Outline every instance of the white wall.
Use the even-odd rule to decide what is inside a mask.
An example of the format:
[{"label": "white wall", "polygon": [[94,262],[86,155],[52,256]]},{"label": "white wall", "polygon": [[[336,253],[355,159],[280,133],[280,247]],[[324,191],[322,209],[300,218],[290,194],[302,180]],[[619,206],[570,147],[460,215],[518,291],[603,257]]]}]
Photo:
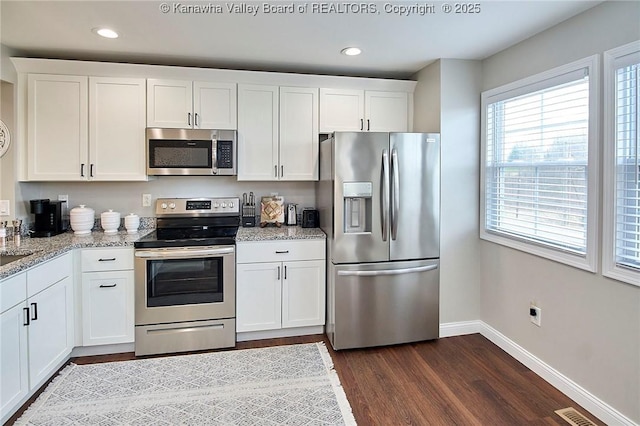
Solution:
[{"label": "white wall", "polygon": [[158,177],[147,182],[38,182],[20,183],[17,196],[18,208],[23,208],[29,214],[29,200],[43,198],[58,199],[58,195],[69,195],[69,208],[84,204],[94,209],[97,215],[110,208],[123,214],[132,212],[144,217],[155,216],[153,207],[142,207],[141,201],[143,193],[150,193],[153,199],[164,197],[189,197],[242,196],[243,192],[253,191],[257,198],[276,192],[284,197],[285,203],[298,203],[300,207],[315,207],[315,195],[314,182],[237,182],[235,177],[198,177],[176,176],[174,177]]},{"label": "white wall", "polygon": [[[481,319],[536,356],[636,423],[640,423],[640,288],[605,278],[599,273],[594,274],[491,243],[482,241],[480,248],[482,279],[482,309]],[[487,90],[554,67],[640,39],[640,2],[610,2],[600,5],[483,61],[483,90]],[[535,301],[542,309],[542,327],[538,328],[529,322],[528,310],[530,301]]]},{"label": "white wall", "polygon": [[481,76],[480,62],[475,61],[442,59],[426,67],[415,76],[418,82],[414,96],[415,113],[414,118],[414,131],[441,132],[441,261],[440,284],[440,323],[447,323],[476,320],[480,317],[480,273],[478,259],[478,207],[479,151],[478,147],[479,133],[479,99]]}]

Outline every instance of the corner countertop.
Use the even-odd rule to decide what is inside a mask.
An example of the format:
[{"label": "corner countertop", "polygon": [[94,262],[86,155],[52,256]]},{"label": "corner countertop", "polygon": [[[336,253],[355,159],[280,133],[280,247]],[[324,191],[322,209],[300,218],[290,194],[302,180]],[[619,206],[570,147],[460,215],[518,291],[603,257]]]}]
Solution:
[{"label": "corner countertop", "polygon": [[286,226],[284,225],[279,228],[277,227],[271,227],[260,228],[259,226],[255,227],[243,227],[239,228],[236,238],[236,242],[268,241],[277,240],[295,240],[318,239],[326,239],[326,234],[319,228],[303,228],[299,226]]},{"label": "corner countertop", "polygon": [[53,237],[43,238],[36,238],[22,237],[19,245],[11,242],[0,248],[0,254],[11,255],[29,254],[30,255],[0,267],[0,279],[6,278],[73,249],[95,247],[121,247],[132,246],[135,241],[154,230],[152,229],[140,229],[137,233],[129,234],[125,231],[120,231],[115,234],[107,234],[103,232],[95,231],[90,234],[81,236],[68,232]]}]

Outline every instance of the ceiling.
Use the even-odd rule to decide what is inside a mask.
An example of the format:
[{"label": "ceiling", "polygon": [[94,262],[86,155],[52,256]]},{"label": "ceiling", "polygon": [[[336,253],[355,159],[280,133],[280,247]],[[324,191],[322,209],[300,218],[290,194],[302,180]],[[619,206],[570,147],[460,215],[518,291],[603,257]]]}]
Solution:
[{"label": "ceiling", "polygon": [[[602,2],[599,1],[565,0],[548,1],[480,1],[478,13],[444,13],[442,9],[455,3],[389,1],[351,2],[266,0],[262,1],[127,1],[21,1],[0,0],[0,42],[22,56],[208,67],[406,79],[437,58],[483,59]],[[92,29],[104,26],[110,27],[121,35],[116,39],[105,39],[93,34]],[[426,14],[398,15],[397,6],[426,6]],[[363,52],[360,56],[349,57],[339,53],[346,46],[359,46]],[[293,13],[283,10],[265,14],[264,3],[274,6],[293,6]],[[229,12],[230,5],[247,8],[236,12]],[[248,7],[259,9],[254,16]],[[169,12],[163,13],[163,4],[168,6]],[[192,6],[201,6],[200,13]]]}]

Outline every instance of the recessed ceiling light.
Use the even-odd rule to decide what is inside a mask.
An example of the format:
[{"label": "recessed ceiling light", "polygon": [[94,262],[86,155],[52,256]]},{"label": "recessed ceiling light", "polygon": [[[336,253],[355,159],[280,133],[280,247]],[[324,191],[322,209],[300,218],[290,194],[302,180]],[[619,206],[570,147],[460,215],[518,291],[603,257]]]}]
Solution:
[{"label": "recessed ceiling light", "polygon": [[341,50],[341,53],[348,56],[355,56],[361,54],[362,50],[356,47],[348,47]]},{"label": "recessed ceiling light", "polygon": [[99,35],[103,37],[113,39],[118,38],[118,33],[108,28],[94,28],[93,31],[94,32]]}]

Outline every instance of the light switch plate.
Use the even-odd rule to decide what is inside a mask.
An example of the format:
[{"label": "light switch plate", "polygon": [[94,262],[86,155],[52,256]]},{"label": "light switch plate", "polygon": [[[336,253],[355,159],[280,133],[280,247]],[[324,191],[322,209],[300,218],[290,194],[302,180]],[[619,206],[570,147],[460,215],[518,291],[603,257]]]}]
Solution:
[{"label": "light switch plate", "polygon": [[10,204],[9,200],[0,200],[0,216],[9,216],[10,214]]}]

